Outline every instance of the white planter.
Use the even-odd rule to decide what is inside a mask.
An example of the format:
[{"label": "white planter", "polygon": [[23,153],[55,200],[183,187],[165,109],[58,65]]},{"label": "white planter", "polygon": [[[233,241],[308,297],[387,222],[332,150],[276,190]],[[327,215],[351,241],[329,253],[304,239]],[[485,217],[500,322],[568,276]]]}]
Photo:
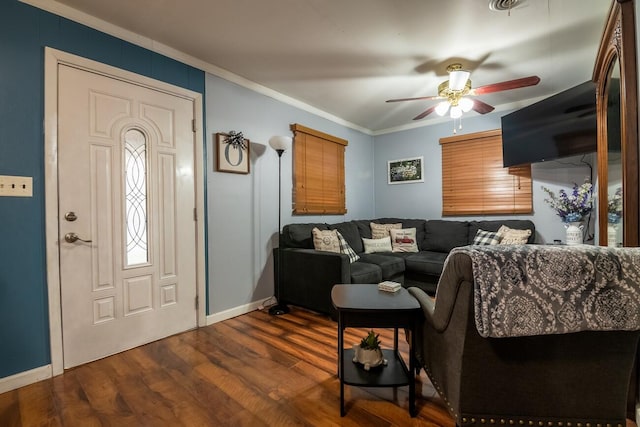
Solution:
[{"label": "white planter", "polygon": [[576,245],[583,244],[583,231],[584,225],[579,222],[572,222],[565,224],[566,230],[566,245]]},{"label": "white planter", "polygon": [[370,368],[388,364],[387,363],[387,360],[383,358],[382,350],[378,349],[373,350],[365,349],[361,348],[359,344],[353,344],[354,355],[353,362],[360,363],[364,365],[364,369],[368,371]]},{"label": "white planter", "polygon": [[616,247],[617,245],[617,229],[616,224],[609,223],[608,226],[608,246],[611,247]]}]

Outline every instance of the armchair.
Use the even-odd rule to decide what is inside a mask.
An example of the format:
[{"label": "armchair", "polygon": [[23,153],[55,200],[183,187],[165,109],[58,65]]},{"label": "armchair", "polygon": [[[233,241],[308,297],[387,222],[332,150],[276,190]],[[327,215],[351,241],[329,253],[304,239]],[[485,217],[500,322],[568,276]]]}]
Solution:
[{"label": "armchair", "polygon": [[[627,414],[627,396],[640,333],[637,329],[637,289],[632,289],[627,306],[616,313],[636,317],[632,319],[618,317],[620,330],[598,330],[597,324],[579,331],[556,333],[542,326],[542,332],[530,335],[494,337],[481,335],[476,324],[482,321],[482,316],[478,316],[475,296],[482,296],[477,276],[482,262],[474,263],[474,249],[468,247],[452,251],[447,260],[439,282],[435,301],[419,288],[408,289],[419,301],[425,317],[417,333],[416,356],[455,419],[457,426],[494,425],[577,427],[624,427]],[[513,249],[526,252],[525,257],[545,256],[551,248],[543,246]],[[537,285],[524,268],[518,286],[528,291]],[[594,281],[601,287],[605,279],[597,266],[593,271]],[[531,322],[531,314],[521,310],[519,314]],[[604,320],[602,329],[616,329]],[[519,324],[512,319],[503,323]],[[599,248],[593,256],[602,255]],[[503,255],[510,249],[501,248]],[[608,287],[615,285],[607,282]]]}]

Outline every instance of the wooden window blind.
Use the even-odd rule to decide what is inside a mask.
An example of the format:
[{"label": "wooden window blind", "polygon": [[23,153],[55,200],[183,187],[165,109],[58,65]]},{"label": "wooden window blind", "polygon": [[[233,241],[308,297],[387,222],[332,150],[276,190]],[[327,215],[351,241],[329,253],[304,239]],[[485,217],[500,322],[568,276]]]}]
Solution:
[{"label": "wooden window blind", "polygon": [[344,154],[348,141],[296,124],[292,124],[291,129],[294,133],[293,154],[294,158],[293,171],[293,214],[297,215],[328,214],[346,214],[344,167]]},{"label": "wooden window blind", "polygon": [[503,168],[501,130],[482,132],[440,139],[442,150],[442,189],[443,215],[516,214],[533,213],[531,170],[530,165]]}]

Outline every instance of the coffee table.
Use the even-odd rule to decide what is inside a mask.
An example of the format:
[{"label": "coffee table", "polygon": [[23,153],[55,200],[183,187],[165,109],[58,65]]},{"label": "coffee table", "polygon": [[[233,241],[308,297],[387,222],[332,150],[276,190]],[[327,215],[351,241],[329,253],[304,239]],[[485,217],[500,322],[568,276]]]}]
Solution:
[{"label": "coffee table", "polygon": [[[379,291],[376,284],[340,284],[333,286],[331,294],[332,302],[338,313],[338,376],[340,380],[340,412],[342,417],[346,414],[344,403],[344,385],[374,387],[388,387],[409,386],[409,412],[412,417],[416,416],[415,395],[415,379],[414,375],[416,364],[414,353],[416,327],[421,309],[418,301],[403,288],[394,293]],[[352,350],[345,352],[343,334],[346,327],[394,328],[394,349],[383,350],[384,357],[388,362],[387,366],[375,368],[367,371],[352,361]],[[410,332],[409,367],[398,351],[398,328],[407,328]]]}]

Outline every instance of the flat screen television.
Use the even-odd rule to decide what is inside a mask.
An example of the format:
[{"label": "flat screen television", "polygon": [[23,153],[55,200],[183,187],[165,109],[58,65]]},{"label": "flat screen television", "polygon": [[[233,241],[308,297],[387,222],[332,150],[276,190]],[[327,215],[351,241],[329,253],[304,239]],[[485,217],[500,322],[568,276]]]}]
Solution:
[{"label": "flat screen television", "polygon": [[594,82],[588,81],[502,117],[501,122],[503,146],[503,162],[505,167],[551,160],[574,155],[597,152],[596,87]]}]

